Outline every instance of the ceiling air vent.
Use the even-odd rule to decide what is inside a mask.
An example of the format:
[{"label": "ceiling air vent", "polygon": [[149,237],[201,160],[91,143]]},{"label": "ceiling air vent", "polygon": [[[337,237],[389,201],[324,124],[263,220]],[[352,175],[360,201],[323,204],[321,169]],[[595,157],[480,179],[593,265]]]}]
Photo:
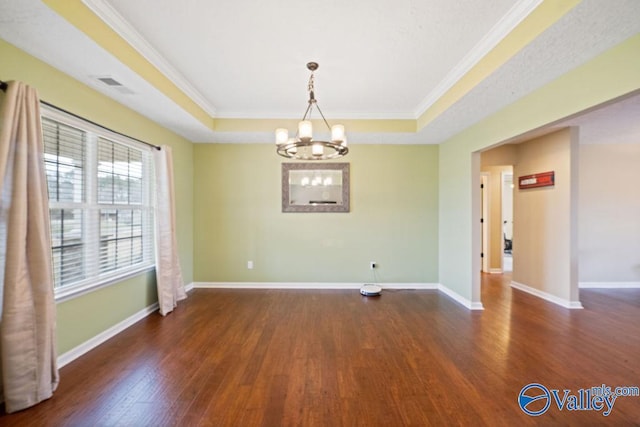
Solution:
[{"label": "ceiling air vent", "polygon": [[98,79],[97,80],[114,89],[122,94],[130,95],[135,93],[120,82],[114,78],[110,76],[99,76],[94,78]]},{"label": "ceiling air vent", "polygon": [[112,86],[123,86],[122,84],[113,78],[111,77],[98,77],[98,79],[107,85]]}]

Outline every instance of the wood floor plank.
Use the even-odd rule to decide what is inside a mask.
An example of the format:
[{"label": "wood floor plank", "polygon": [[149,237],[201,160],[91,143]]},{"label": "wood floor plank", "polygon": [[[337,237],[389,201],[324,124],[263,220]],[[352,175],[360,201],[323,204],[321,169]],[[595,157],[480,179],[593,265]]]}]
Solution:
[{"label": "wood floor plank", "polygon": [[12,415],[0,413],[1,426],[424,426],[459,425],[640,425],[640,397],[618,397],[608,418],[595,411],[569,411],[552,408],[539,417],[529,417],[517,406],[518,392],[532,381],[552,388],[576,390],[604,384],[611,386],[640,386],[640,290],[580,290],[585,310],[568,310],[509,287],[509,276],[485,275],[482,280],[483,312],[471,312],[437,291],[384,291],[381,297],[366,298],[351,290],[196,290],[168,316],[151,315],[62,369],[60,387],[51,399],[35,407]]}]

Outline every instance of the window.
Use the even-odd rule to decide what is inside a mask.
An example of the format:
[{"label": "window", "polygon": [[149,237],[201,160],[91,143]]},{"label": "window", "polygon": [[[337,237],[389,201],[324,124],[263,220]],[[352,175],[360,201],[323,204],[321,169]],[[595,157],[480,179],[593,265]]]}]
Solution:
[{"label": "window", "polygon": [[153,215],[153,166],[150,148],[77,118],[43,107],[42,120],[44,139],[44,155],[49,195],[54,283],[57,298],[64,298],[123,278],[154,266]]}]

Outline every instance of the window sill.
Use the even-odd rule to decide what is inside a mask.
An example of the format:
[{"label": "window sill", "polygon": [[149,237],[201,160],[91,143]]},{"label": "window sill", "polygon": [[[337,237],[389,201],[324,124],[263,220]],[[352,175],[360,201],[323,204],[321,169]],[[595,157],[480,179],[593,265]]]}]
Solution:
[{"label": "window sill", "polygon": [[99,289],[104,288],[123,281],[150,271],[155,270],[155,264],[151,264],[116,275],[106,277],[93,284],[89,285],[85,284],[54,289],[55,302],[59,303],[67,301],[94,291]]}]

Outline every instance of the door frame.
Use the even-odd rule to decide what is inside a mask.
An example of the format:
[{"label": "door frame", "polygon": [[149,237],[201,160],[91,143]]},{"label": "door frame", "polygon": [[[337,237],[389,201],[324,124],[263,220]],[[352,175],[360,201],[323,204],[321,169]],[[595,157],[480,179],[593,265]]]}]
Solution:
[{"label": "door frame", "polygon": [[491,245],[490,244],[490,216],[491,212],[490,205],[490,175],[487,171],[480,174],[481,188],[481,249],[481,271],[484,273],[490,273],[489,262]]},{"label": "door frame", "polygon": [[[510,173],[505,171],[501,172],[501,217],[502,231],[503,235],[501,241],[501,268],[502,272],[505,272],[504,265],[504,227],[505,220],[504,209],[504,196],[506,188],[505,185],[505,176],[510,175],[512,179],[512,186],[513,184],[513,167]],[[513,240],[513,202],[513,188],[511,188],[512,193],[511,204],[511,213],[512,211],[511,220],[512,232],[511,236]],[[513,250],[511,254],[513,261]],[[513,270],[513,265],[511,270]]]}]

